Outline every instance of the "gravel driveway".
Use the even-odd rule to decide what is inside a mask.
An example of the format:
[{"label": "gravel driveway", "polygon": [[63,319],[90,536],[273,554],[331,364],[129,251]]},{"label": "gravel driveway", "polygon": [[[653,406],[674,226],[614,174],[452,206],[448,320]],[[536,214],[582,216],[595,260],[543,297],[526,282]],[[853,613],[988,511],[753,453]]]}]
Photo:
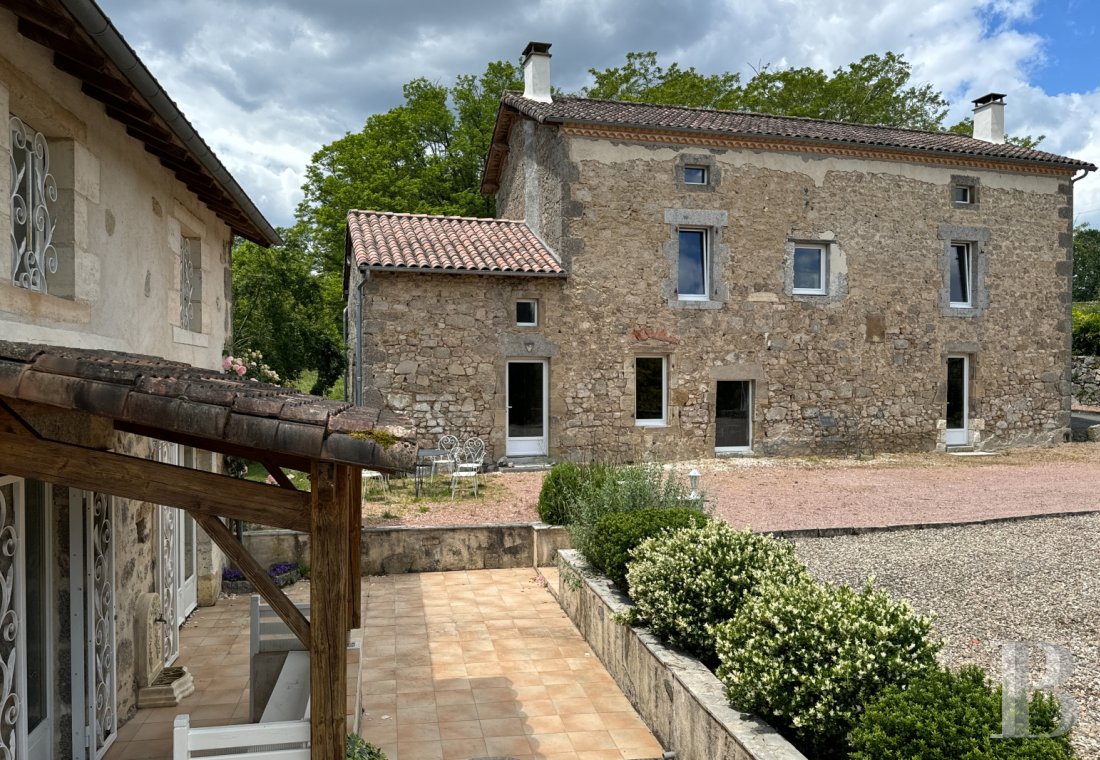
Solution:
[{"label": "gravel driveway", "polygon": [[[938,454],[880,456],[872,460],[832,459],[708,459],[678,463],[673,467],[686,484],[688,471],[697,466],[702,471],[701,486],[714,512],[738,528],[749,526],[762,530],[956,522],[1008,516],[1100,510],[1100,443],[1083,443],[1044,449],[1024,449],[989,456],[961,457]],[[371,524],[442,525],[536,520],[538,494],[543,472],[507,472],[489,475],[492,498],[445,500],[421,507],[374,502],[364,505],[364,520]]]},{"label": "gravel driveway", "polygon": [[[796,540],[797,552],[816,578],[860,585],[869,575],[895,596],[908,599],[918,612],[935,615],[935,630],[946,640],[941,659],[952,667],[975,662],[1000,679],[1000,641],[1017,640],[1052,643],[1066,648],[1074,655],[1074,669],[1064,688],[1077,701],[1080,710],[1071,741],[1082,758],[1100,758],[1100,551],[1100,514],[1080,517],[1046,518],[993,525],[904,531]],[[1041,668],[1041,655],[1032,661]]]}]

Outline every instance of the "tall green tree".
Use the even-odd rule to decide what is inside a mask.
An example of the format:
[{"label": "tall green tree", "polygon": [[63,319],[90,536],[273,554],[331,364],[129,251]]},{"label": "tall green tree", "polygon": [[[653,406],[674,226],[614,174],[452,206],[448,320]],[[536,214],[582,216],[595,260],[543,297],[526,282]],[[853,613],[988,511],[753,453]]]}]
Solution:
[{"label": "tall green tree", "polygon": [[277,372],[284,384],[294,383],[306,369],[316,370],[318,377],[309,392],[322,395],[340,378],[345,364],[340,318],[342,307],[335,309],[331,293],[326,297],[326,281],[333,278],[314,270],[314,258],[308,251],[300,227],[279,230],[284,240],[283,246],[266,248],[238,238],[233,250],[233,288],[234,354],[256,349],[264,355],[264,362]]},{"label": "tall green tree", "polygon": [[1088,223],[1082,223],[1075,227],[1073,240],[1074,252],[1072,297],[1074,302],[1100,301],[1100,229],[1092,228]]},{"label": "tall green tree", "polygon": [[809,67],[779,69],[763,66],[744,85],[737,73],[703,74],[690,67],[685,70],[675,63],[666,68],[658,65],[656,52],[628,53],[624,65],[601,70],[590,69],[595,84],[582,90],[585,97],[737,110],[923,129],[940,129],[949,104],[930,84],[912,84],[911,65],[899,54],[870,55],[830,73]]},{"label": "tall green tree", "polygon": [[390,111],[370,116],[361,131],[348,134],[316,151],[306,172],[303,200],[297,210],[297,220],[304,230],[321,272],[339,272],[343,264],[344,234],[347,210],[356,209],[488,217],[494,215],[493,199],[479,194],[480,175],[503,90],[522,86],[522,72],[513,64],[498,61],[489,64],[482,75],[462,75],[449,87],[420,78],[403,86],[404,102]]}]

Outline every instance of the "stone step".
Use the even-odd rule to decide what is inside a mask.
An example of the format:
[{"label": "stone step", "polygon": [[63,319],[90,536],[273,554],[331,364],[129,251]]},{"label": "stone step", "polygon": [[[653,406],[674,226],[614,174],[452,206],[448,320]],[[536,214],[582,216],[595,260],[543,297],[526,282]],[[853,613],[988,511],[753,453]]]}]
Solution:
[{"label": "stone step", "polygon": [[502,471],[538,471],[549,470],[553,464],[549,457],[543,456],[517,457],[506,457],[501,458],[497,463],[498,468]]}]

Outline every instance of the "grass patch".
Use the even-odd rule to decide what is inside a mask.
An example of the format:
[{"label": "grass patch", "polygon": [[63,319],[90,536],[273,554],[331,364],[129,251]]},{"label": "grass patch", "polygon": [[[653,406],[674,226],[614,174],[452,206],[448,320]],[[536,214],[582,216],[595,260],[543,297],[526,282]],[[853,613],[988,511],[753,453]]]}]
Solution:
[{"label": "grass patch", "polygon": [[405,476],[394,475],[389,478],[388,496],[378,481],[369,482],[364,490],[362,515],[365,523],[375,523],[403,518],[407,515],[424,514],[433,511],[433,507],[444,508],[448,505],[458,505],[490,503],[506,495],[507,489],[499,477],[482,475],[479,482],[478,493],[476,498],[464,483],[452,500],[451,492],[450,475],[439,475],[432,481],[425,477],[419,497],[415,494],[415,481],[411,475]]}]

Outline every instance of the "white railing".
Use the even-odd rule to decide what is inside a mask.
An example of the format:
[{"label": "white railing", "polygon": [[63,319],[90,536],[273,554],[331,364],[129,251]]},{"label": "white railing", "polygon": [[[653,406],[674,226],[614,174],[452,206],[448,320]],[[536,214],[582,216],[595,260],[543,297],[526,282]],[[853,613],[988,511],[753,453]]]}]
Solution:
[{"label": "white railing", "polygon": [[267,760],[310,760],[310,720],[299,720],[214,727],[191,728],[189,715],[180,715],[175,718],[173,733],[173,760],[190,760],[196,756],[208,760],[250,760],[261,757]]}]

